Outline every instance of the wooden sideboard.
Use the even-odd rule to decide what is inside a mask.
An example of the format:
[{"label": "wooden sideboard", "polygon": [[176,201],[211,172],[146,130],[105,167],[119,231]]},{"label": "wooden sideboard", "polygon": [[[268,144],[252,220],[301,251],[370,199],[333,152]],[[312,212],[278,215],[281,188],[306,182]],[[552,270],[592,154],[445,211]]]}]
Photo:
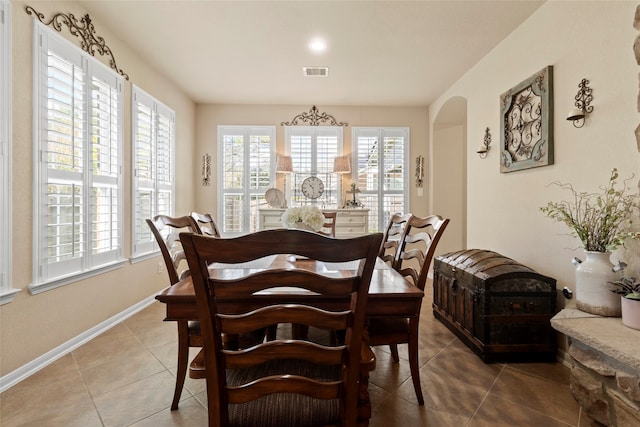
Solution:
[{"label": "wooden sideboard", "polygon": [[[326,209],[326,211],[337,211],[336,228],[336,238],[348,238],[360,236],[369,232],[368,225],[368,217],[369,209]],[[285,209],[270,208],[266,209],[259,209],[259,219],[258,224],[259,230],[263,230],[279,228],[283,228],[281,217]]]}]

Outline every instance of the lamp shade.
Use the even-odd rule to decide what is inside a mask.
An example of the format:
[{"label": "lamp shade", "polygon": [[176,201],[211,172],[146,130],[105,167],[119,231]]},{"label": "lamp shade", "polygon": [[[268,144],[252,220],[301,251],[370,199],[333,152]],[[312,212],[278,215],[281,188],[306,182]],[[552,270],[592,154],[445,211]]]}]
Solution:
[{"label": "lamp shade", "polygon": [[289,156],[277,156],[276,172],[287,173],[293,172],[292,162],[292,158]]},{"label": "lamp shade", "polygon": [[350,166],[350,162],[348,157],[344,156],[345,157],[337,157],[334,159],[334,163],[333,172],[339,174],[343,174],[350,173],[351,171]]}]

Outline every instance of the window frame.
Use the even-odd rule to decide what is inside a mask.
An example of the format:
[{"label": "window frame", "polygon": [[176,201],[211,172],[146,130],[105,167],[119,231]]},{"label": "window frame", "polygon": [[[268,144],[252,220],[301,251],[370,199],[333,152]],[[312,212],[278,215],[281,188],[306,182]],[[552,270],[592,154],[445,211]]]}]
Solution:
[{"label": "window frame", "polygon": [[[218,155],[217,188],[218,195],[217,222],[221,235],[225,237],[236,236],[258,230],[258,209],[267,206],[264,193],[270,188],[275,187],[276,147],[276,127],[272,125],[217,125],[217,151]],[[270,139],[270,145],[268,159],[269,163],[268,167],[269,175],[268,184],[253,189],[249,187],[250,179],[250,169],[249,164],[251,157],[244,154],[250,151],[251,135],[268,135]],[[244,146],[243,156],[243,188],[225,188],[225,149],[224,136],[239,135],[242,133]],[[249,202],[242,202],[242,213],[243,217],[242,230],[238,231],[227,231],[225,208],[226,195],[235,195],[241,197]],[[258,201],[252,204],[251,199]]]},{"label": "window frame", "polygon": [[11,179],[12,173],[11,150],[12,132],[11,123],[12,97],[11,74],[12,61],[11,54],[11,2],[4,0],[0,0],[0,92],[3,96],[0,96],[0,305],[13,301],[15,295],[20,289],[12,289],[12,252],[11,248],[12,242],[12,198]]},{"label": "window frame", "polygon": [[[123,251],[124,237],[124,186],[123,175],[124,153],[124,78],[40,22],[34,22],[33,53],[34,111],[33,188],[41,191],[34,191],[33,212],[33,277],[29,289],[33,295],[122,267],[124,263]],[[49,168],[48,127],[50,91],[66,95],[63,88],[49,89],[48,74],[53,66],[49,61],[49,52],[54,52],[57,57],[71,65],[74,88],[80,82],[73,77],[77,70],[86,78],[80,84],[82,95],[80,103],[69,101],[75,110],[67,116],[76,118],[68,138],[72,143],[73,164],[66,168]],[[85,234],[85,239],[72,244],[80,246],[65,261],[49,262],[51,256],[45,252],[50,247],[46,230],[48,213],[52,207],[47,201],[52,186],[75,188],[76,184],[82,191],[74,192],[67,199],[80,202],[77,208],[69,210],[80,225],[71,227],[74,233]],[[55,227],[64,227],[61,215]],[[96,120],[98,113],[106,120]],[[102,92],[98,86],[102,86],[109,94]],[[66,197],[61,193],[60,201]],[[115,205],[117,212],[112,213]]]},{"label": "window frame", "polygon": [[[390,195],[401,195],[403,198],[403,213],[411,212],[409,192],[410,190],[410,162],[409,158],[410,152],[410,127],[352,127],[352,141],[351,176],[352,182],[358,182],[358,138],[362,135],[366,134],[375,135],[380,142],[386,137],[401,135],[404,139],[403,150],[403,157],[404,175],[402,180],[403,184],[402,190],[385,190],[384,185],[384,149],[378,161],[378,178],[376,190],[369,190],[364,188],[358,187],[360,191],[359,197],[364,198],[368,195],[373,195],[379,200],[384,200],[384,197]],[[369,209],[369,229],[371,232],[383,230],[391,215],[396,212],[391,212],[387,215],[384,214],[384,208],[379,206],[375,209],[365,203],[364,207]]]},{"label": "window frame", "polygon": [[[175,111],[136,85],[132,85],[131,108],[132,147],[131,156],[132,171],[131,244],[131,262],[136,262],[156,255],[160,249],[145,220],[160,214],[175,216],[175,177],[176,173],[175,156],[176,145],[175,128]],[[149,138],[150,150],[150,176],[146,180],[141,178],[141,172],[138,167],[139,130],[138,116],[139,112],[138,103],[144,106],[151,111],[151,126]],[[168,131],[168,150],[160,151],[158,139],[161,118],[167,121],[170,127]],[[139,212],[141,198],[139,190],[141,186],[152,193],[148,216]],[[159,173],[158,168],[161,159],[165,159],[163,166],[168,169],[168,175],[165,180],[157,179]],[[160,207],[160,194],[168,194],[168,203],[164,208]]]}]

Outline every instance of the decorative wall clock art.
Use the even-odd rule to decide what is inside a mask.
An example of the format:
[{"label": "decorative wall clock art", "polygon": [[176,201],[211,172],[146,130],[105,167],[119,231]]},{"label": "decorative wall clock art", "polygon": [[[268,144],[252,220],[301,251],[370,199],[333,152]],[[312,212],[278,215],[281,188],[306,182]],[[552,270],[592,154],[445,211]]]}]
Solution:
[{"label": "decorative wall clock art", "polygon": [[504,173],[553,164],[553,66],[548,66],[501,95],[501,151],[500,172]]}]

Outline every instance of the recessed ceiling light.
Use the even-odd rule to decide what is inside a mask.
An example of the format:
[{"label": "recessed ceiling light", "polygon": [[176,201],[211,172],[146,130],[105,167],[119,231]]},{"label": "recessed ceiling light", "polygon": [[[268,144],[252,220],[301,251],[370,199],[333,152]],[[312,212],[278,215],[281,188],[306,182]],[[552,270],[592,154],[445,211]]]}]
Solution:
[{"label": "recessed ceiling light", "polygon": [[309,44],[309,48],[314,52],[322,52],[326,50],[327,46],[326,41],[320,38],[314,38]]}]

